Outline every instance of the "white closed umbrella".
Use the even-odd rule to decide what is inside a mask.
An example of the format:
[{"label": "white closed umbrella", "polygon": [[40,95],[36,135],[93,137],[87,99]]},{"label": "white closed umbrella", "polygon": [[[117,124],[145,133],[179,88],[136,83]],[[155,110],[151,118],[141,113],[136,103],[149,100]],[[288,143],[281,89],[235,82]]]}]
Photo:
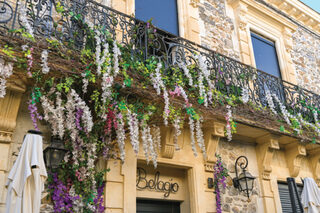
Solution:
[{"label": "white closed umbrella", "polygon": [[305,178],[304,181],[304,185],[303,190],[301,196],[301,201],[303,205],[304,211],[308,213],[320,213],[320,190],[317,185],[313,178]]},{"label": "white closed umbrella", "polygon": [[43,158],[42,140],[42,136],[35,134],[27,134],[24,139],[23,143],[18,156],[9,174],[8,179],[6,185],[8,189],[6,201],[6,209],[5,213],[40,213],[41,193],[44,189],[44,183],[47,177],[47,174]]}]

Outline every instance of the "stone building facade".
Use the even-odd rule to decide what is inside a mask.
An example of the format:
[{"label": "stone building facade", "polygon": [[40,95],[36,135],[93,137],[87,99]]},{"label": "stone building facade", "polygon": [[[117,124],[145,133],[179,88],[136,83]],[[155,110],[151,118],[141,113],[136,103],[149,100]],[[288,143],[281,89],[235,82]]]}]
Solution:
[{"label": "stone building facade", "polygon": [[[294,177],[298,183],[302,183],[300,178],[312,177],[320,184],[320,149],[318,144],[307,145],[300,142],[297,138],[239,123],[234,140],[228,143],[225,138],[225,123],[220,117],[206,124],[205,131],[205,142],[208,153],[208,159],[193,156],[188,129],[184,129],[178,140],[181,151],[174,150],[172,129],[168,128],[162,128],[162,149],[159,155],[159,166],[156,170],[150,165],[146,165],[146,161],[142,151],[136,157],[128,140],[125,148],[127,153],[125,163],[121,164],[119,160],[110,160],[99,164],[111,170],[106,175],[106,183],[105,200],[106,212],[113,213],[136,213],[137,199],[151,199],[181,202],[180,210],[184,213],[211,213],[216,212],[215,196],[212,188],[208,187],[207,180],[212,177],[213,166],[216,161],[215,153],[220,154],[232,178],[235,177],[234,163],[238,156],[245,155],[249,160],[249,171],[256,179],[250,200],[233,187],[231,178],[228,182],[227,188],[223,191],[222,202],[223,212],[238,213],[253,213],[257,212],[266,213],[282,212],[278,186],[278,182],[285,182],[287,177]],[[255,63],[250,35],[251,30],[263,35],[275,41],[277,50],[282,79],[288,82],[295,83],[320,95],[320,15],[296,0],[177,0],[180,36],[254,67]],[[5,187],[6,178],[21,144],[23,136],[32,126],[25,104],[26,100],[23,96],[27,89],[26,83],[20,79],[12,79],[8,84],[8,95],[0,101],[0,212],[4,210],[6,192]],[[179,191],[166,197],[160,191],[138,189],[136,184],[137,178],[137,168],[143,168],[146,172],[146,178],[151,179],[159,170],[161,180],[179,183]],[[111,0],[100,2],[126,14],[134,14],[134,0]],[[45,141],[49,141],[50,131],[44,124],[39,127],[45,134]]]}]

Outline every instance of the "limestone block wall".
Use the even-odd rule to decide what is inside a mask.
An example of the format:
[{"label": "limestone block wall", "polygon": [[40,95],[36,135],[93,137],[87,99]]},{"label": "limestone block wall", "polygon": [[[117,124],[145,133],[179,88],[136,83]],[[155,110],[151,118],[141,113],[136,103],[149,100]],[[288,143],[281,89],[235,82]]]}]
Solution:
[{"label": "limestone block wall", "polygon": [[235,50],[233,42],[233,36],[235,27],[233,22],[231,18],[226,14],[226,4],[224,0],[201,0],[199,6],[199,13],[200,21],[199,19],[200,31],[200,39],[201,45],[205,46],[218,52],[236,59],[239,59],[239,53]]},{"label": "limestone block wall", "polygon": [[294,32],[292,37],[293,41],[293,48],[291,52],[291,56],[294,64],[298,84],[303,87],[316,93],[320,94],[320,83],[319,85],[320,79],[320,38],[300,27]]},{"label": "limestone block wall", "polygon": [[258,168],[256,156],[255,145],[253,144],[248,145],[237,141],[233,141],[229,142],[224,139],[220,139],[219,146],[217,152],[222,158],[223,161],[226,165],[230,175],[233,179],[235,176],[235,162],[238,157],[242,155],[246,156],[248,159],[248,170],[253,176],[257,178],[254,183],[254,188],[250,197],[250,201],[243,193],[241,193],[230,183],[228,183],[226,188],[223,192],[222,199],[222,208],[223,212],[242,213],[249,213],[264,212],[259,183],[258,175]]}]

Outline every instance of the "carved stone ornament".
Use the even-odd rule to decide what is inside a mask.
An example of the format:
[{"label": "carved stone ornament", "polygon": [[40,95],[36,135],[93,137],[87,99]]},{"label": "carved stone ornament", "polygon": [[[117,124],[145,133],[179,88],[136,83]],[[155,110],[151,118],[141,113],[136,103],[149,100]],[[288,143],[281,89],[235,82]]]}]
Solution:
[{"label": "carved stone ornament", "polygon": [[161,150],[161,155],[162,157],[172,159],[174,155],[175,149],[174,142],[173,144],[174,129],[172,128],[166,127],[162,127],[161,130],[161,144],[162,149]]},{"label": "carved stone ornament", "polygon": [[195,8],[197,8],[199,6],[200,0],[190,0],[190,5]]},{"label": "carved stone ornament", "polygon": [[239,4],[237,8],[238,17],[238,21],[239,29],[242,30],[246,30],[247,24],[247,17],[246,19],[248,9],[247,6],[248,5],[243,4]]},{"label": "carved stone ornament", "polygon": [[296,143],[292,143],[286,146],[286,148],[285,153],[288,167],[289,167],[290,176],[293,177],[297,177],[299,174],[301,166],[302,158],[306,156],[306,149],[304,145]]},{"label": "carved stone ornament", "polygon": [[256,149],[257,151],[258,164],[260,168],[260,174],[263,180],[270,180],[270,175],[272,171],[271,162],[272,164],[272,158],[275,150],[279,150],[280,149],[278,141],[279,137],[278,135],[268,134],[257,139],[258,144]]},{"label": "carved stone ornament", "polygon": [[7,88],[6,94],[4,98],[0,98],[0,141],[3,142],[11,142],[12,138],[13,131],[15,130],[16,124],[16,120],[18,113],[20,105],[22,94],[26,89],[26,85],[25,85],[23,80],[21,80],[13,81],[12,79],[8,79]]},{"label": "carved stone ornament", "polygon": [[215,158],[216,151],[218,147],[219,143],[221,137],[224,137],[224,133],[225,125],[224,123],[217,122],[213,122],[213,123],[211,126],[207,127],[204,128],[204,137],[207,154],[207,158],[205,164],[205,171],[212,172],[213,172],[213,168],[216,161],[216,156]]}]

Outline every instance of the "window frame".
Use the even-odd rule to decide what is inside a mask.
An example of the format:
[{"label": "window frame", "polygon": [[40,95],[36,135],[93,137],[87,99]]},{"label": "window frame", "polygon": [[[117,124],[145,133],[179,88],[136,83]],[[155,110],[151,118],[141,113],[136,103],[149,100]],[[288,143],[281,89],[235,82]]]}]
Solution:
[{"label": "window frame", "polygon": [[[273,40],[269,38],[262,35],[261,34],[251,30],[250,33],[250,37],[253,54],[253,62],[255,67],[257,67],[256,64],[255,58],[253,45],[252,40],[252,36],[256,37],[256,39],[261,40],[262,42],[269,43],[271,47],[272,45],[274,48],[276,53],[277,63],[278,63],[280,79],[282,79],[282,74],[280,64],[276,42]],[[267,71],[263,70],[260,71],[262,71],[269,74]],[[278,77],[277,75],[276,77]],[[253,34],[255,35],[252,35]]]},{"label": "window frame", "polygon": [[[185,27],[183,23],[186,23],[186,19],[187,15],[188,7],[187,1],[183,0],[176,0],[177,8],[177,13],[178,35],[175,35],[181,37],[185,37],[186,33]],[[130,0],[131,2],[132,14],[135,14],[135,0]],[[163,29],[163,30],[167,31],[164,29]]]},{"label": "window frame", "polygon": [[[280,33],[280,35],[275,32],[271,32],[271,30],[266,28],[262,29],[251,23],[248,23],[249,27],[247,29],[248,33],[250,57],[252,62],[252,67],[253,65],[256,69],[256,64],[255,59],[253,46],[251,36],[251,32],[252,32],[259,35],[265,39],[268,40],[273,41],[274,43],[275,48],[277,56],[281,79],[284,80],[290,79],[288,78],[289,72],[288,74],[285,70],[285,55],[283,51],[284,47],[282,36]],[[270,25],[269,28],[271,27]]]},{"label": "window frame", "polygon": [[[156,27],[164,31],[176,36],[180,36],[181,32],[180,31],[180,18],[179,13],[180,15],[179,8],[179,0],[173,0],[171,1],[175,1],[176,5],[176,9],[177,23],[177,32],[178,30],[177,34],[175,34],[171,32],[170,32],[166,29],[162,29],[161,27],[157,26]],[[136,11],[136,7],[135,9],[136,4],[136,0],[134,0],[134,14]]]}]

